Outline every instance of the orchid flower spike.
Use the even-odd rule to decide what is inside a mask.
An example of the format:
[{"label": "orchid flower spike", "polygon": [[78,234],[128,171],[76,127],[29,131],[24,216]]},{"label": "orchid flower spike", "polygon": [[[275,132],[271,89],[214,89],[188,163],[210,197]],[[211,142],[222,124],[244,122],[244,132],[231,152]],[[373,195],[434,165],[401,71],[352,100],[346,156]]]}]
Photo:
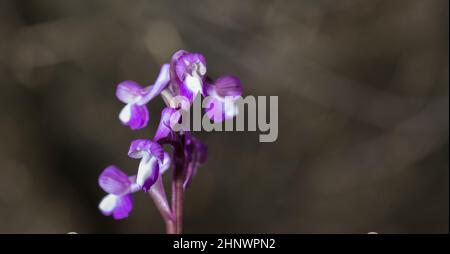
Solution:
[{"label": "orchid flower spike", "polygon": [[[202,54],[179,50],[172,57],[170,62],[162,65],[156,80],[154,84],[144,87],[133,81],[128,80],[117,84],[116,96],[120,101],[126,104],[118,115],[121,123],[135,130],[146,127],[149,121],[149,112],[146,104],[160,94],[167,106],[162,111],[160,121],[153,139],[136,139],[131,142],[128,153],[129,157],[140,160],[137,175],[129,176],[115,166],[110,166],[103,170],[98,179],[99,185],[108,194],[100,201],[99,208],[104,215],[111,216],[115,219],[122,219],[128,216],[133,207],[132,194],[141,190],[147,193],[153,200],[166,223],[166,229],[168,233],[182,233],[182,227],[183,195],[201,165],[206,162],[208,155],[208,150],[205,144],[195,137],[185,127],[175,132],[174,124],[180,123],[182,115],[178,109],[189,110],[197,96],[207,96],[209,100],[205,114],[216,123],[232,118],[238,114],[236,104],[237,99],[241,96],[243,91],[241,83],[237,77],[228,75],[222,76],[213,81],[206,74],[207,70],[206,59]],[[168,203],[162,176],[173,164],[174,173],[172,179],[172,202]],[[170,145],[172,149],[172,157],[164,151],[162,145]],[[184,97],[182,105],[178,105],[177,96]]]}]

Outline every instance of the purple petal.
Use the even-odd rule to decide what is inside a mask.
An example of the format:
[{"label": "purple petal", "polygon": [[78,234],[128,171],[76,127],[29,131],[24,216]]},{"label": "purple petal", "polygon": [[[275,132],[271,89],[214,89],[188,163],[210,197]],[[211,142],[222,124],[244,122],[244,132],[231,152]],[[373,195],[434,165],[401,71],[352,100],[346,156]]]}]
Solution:
[{"label": "purple petal", "polygon": [[177,110],[172,108],[165,108],[162,112],[160,122],[154,137],[154,140],[157,141],[166,138],[172,133],[171,124],[171,123],[178,122],[178,121],[181,116]]},{"label": "purple petal", "polygon": [[164,157],[164,151],[162,147],[162,146],[155,142],[150,141],[149,144],[149,150],[150,154],[157,158],[159,161],[163,161]]},{"label": "purple petal", "polygon": [[159,165],[158,161],[155,157],[149,156],[144,156],[141,160],[138,171],[137,175],[136,182],[145,192],[149,190],[151,186],[155,183],[159,176]]},{"label": "purple petal", "polygon": [[220,122],[224,120],[232,118],[238,114],[238,110],[235,101],[243,92],[241,83],[237,77],[231,76],[223,76],[216,80],[213,85],[209,84],[206,89],[206,93],[209,97],[209,100],[206,111],[206,115],[215,122]]},{"label": "purple petal", "polygon": [[137,159],[144,157],[146,155],[148,146],[150,141],[146,139],[136,139],[131,142],[130,147],[128,152],[128,156],[132,158]]},{"label": "purple petal", "polygon": [[106,192],[112,194],[118,195],[122,195],[128,193],[131,183],[128,176],[114,165],[108,167],[101,173],[99,177],[98,182],[101,188]]},{"label": "purple petal", "polygon": [[135,104],[127,104],[122,110],[119,115],[119,118],[124,125],[126,125],[130,126],[130,128],[134,130],[144,128],[148,123],[149,117],[149,113],[147,107],[144,105],[140,106]]},{"label": "purple petal", "polygon": [[209,101],[207,101],[207,106],[205,110],[206,114],[209,118],[215,122],[220,122],[224,120],[234,118],[238,113],[238,108],[235,102],[238,96],[230,96],[222,97],[217,94],[215,90],[216,86],[213,85],[208,87],[207,91],[209,95],[208,97]]},{"label": "purple petal", "polygon": [[121,101],[128,104],[128,103],[132,103],[138,101],[141,97],[143,92],[143,88],[137,83],[133,81],[128,80],[122,82],[117,85],[116,93],[116,97]]},{"label": "purple petal", "polygon": [[168,64],[163,64],[158,75],[157,79],[154,84],[149,88],[147,93],[145,95],[138,103],[140,105],[146,104],[147,103],[156,96],[160,94],[162,90],[166,88],[170,81],[170,74],[169,76],[170,69],[170,65]]},{"label": "purple petal", "polygon": [[170,72],[170,76],[172,83],[177,86],[172,90],[176,91],[180,95],[185,96],[188,100],[193,101],[197,93],[203,93],[203,81],[205,77],[206,71],[206,61],[203,55],[195,53],[190,53],[184,50],[180,50],[173,55],[171,62]]},{"label": "purple petal", "polygon": [[138,139],[131,142],[130,147],[128,153],[129,157],[137,159],[142,158],[145,156],[150,155],[155,157],[159,160],[162,161],[164,157],[164,151],[162,147],[157,143],[150,140],[144,139]]},{"label": "purple petal", "polygon": [[227,76],[223,76],[217,79],[214,83],[215,90],[218,96],[224,97],[227,96],[241,96],[243,91],[243,89],[240,81],[239,78],[229,75]]},{"label": "purple petal", "polygon": [[171,80],[176,83],[179,83],[184,77],[187,66],[186,62],[181,61],[180,62],[181,58],[190,53],[184,50],[180,50],[176,52],[175,52],[171,60]]},{"label": "purple petal", "polygon": [[[177,55],[176,61],[176,65],[177,75],[180,77],[187,72],[187,73],[191,73],[193,71],[198,70],[200,75],[205,75],[206,73],[206,61],[205,57],[201,54],[197,53],[190,53],[186,51],[180,50],[182,51],[178,56],[177,54],[178,52],[173,55]],[[201,70],[199,69],[193,69],[197,67],[201,67],[205,68]],[[200,64],[203,66],[193,66],[193,64]]]},{"label": "purple petal", "polygon": [[127,195],[123,196],[117,197],[116,204],[115,208],[112,214],[113,218],[117,220],[123,219],[127,217],[131,211],[133,206],[132,198],[131,195]]}]

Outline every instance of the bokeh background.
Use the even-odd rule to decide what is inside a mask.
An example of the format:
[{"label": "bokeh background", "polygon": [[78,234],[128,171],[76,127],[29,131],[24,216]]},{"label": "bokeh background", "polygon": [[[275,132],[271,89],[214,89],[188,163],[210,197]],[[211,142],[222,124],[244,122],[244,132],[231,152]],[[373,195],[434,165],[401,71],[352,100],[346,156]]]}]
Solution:
[{"label": "bokeh background", "polygon": [[144,193],[135,194],[135,208],[128,220],[116,221],[99,213],[96,206],[104,194],[97,184],[97,176],[107,165],[114,164],[131,174],[136,172],[138,161],[126,157],[130,139],[153,136],[164,103],[159,99],[152,103],[150,125],[144,130],[133,132],[121,125],[116,116],[123,105],[114,97],[115,85],[122,80],[131,79],[147,85],[153,82],[160,67],[180,48],[206,55],[209,75],[235,74],[242,79],[246,95],[279,95],[279,137],[275,143],[258,143],[258,132],[196,133],[210,148],[209,161],[199,171],[186,196],[185,232],[190,233],[365,233],[372,231],[383,233],[449,233],[449,118],[448,0],[324,0],[282,1],[278,0],[228,1],[64,0],[0,0],[0,233],[164,233],[164,226],[151,200]]}]

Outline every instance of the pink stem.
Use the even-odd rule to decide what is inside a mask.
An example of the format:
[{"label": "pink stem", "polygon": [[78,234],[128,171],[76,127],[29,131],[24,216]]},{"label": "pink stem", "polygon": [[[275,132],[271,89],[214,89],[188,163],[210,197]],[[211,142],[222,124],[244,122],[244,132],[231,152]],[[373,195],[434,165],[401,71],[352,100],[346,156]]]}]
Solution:
[{"label": "pink stem", "polygon": [[176,205],[175,211],[176,229],[178,234],[182,234],[183,221],[183,217],[184,197],[184,191],[183,184],[184,180],[183,177],[177,177],[175,180],[176,200],[175,199]]},{"label": "pink stem", "polygon": [[181,235],[183,226],[183,217],[184,195],[184,185],[183,187],[185,177],[184,172],[184,151],[179,148],[175,148],[174,153],[174,173],[172,181],[172,210],[174,214],[176,226],[176,233]]},{"label": "pink stem", "polygon": [[175,219],[167,201],[167,197],[164,188],[162,180],[162,177],[160,176],[153,186],[152,186],[148,192],[150,196],[153,200],[156,206],[165,222],[166,226],[166,230],[167,234],[175,234],[176,232],[176,228]]}]

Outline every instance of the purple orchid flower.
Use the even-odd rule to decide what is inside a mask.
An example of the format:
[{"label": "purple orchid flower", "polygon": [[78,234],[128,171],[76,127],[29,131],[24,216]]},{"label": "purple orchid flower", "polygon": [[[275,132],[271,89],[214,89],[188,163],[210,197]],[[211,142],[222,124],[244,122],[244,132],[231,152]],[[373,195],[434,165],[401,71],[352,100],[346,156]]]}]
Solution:
[{"label": "purple orchid flower", "polygon": [[235,102],[242,94],[243,90],[240,80],[236,77],[232,76],[222,76],[216,80],[213,84],[208,84],[206,88],[206,94],[210,97],[209,106],[206,110],[206,114],[209,118],[215,122],[221,122],[224,120],[230,119],[236,116],[238,112]]},{"label": "purple orchid flower", "polygon": [[128,154],[130,158],[141,159],[139,166],[138,171],[136,178],[136,184],[146,192],[148,191],[153,184],[157,181],[161,174],[165,172],[170,166],[170,156],[164,152],[163,148],[156,142],[150,140],[139,139],[132,141]]},{"label": "purple orchid flower", "polygon": [[170,80],[169,75],[169,64],[164,64],[161,68],[160,72],[156,81],[154,84],[148,87],[144,88],[134,81],[124,81],[118,84],[116,92],[116,97],[127,105],[120,111],[119,118],[124,125],[128,125],[133,130],[146,127],[149,119],[149,114],[146,105],[151,99],[160,94],[163,89],[167,86]]},{"label": "purple orchid flower", "polygon": [[133,206],[131,194],[136,192],[140,189],[134,182],[135,177],[130,177],[123,172],[117,167],[112,165],[106,168],[101,174],[98,179],[100,187],[106,192],[108,193],[101,201],[99,205],[99,209],[103,214],[108,216],[112,215],[114,219],[119,220],[127,217],[131,211]]},{"label": "purple orchid flower", "polygon": [[190,53],[184,50],[180,50],[173,55],[170,66],[171,90],[174,95],[180,95],[185,97],[192,102],[195,98],[197,94],[204,94],[204,82],[207,69],[206,66],[206,61],[203,55],[196,53]]}]

